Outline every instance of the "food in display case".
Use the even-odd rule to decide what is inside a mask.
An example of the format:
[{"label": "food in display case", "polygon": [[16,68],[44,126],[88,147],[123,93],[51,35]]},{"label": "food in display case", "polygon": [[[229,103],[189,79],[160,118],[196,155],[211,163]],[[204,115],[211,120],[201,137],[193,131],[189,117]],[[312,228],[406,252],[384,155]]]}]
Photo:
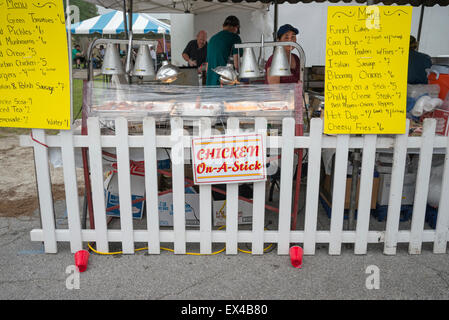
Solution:
[{"label": "food in display case", "polygon": [[277,101],[258,101],[260,102],[252,101],[244,101],[224,102],[224,111],[229,113],[242,112],[249,112],[272,111],[277,112],[294,111],[294,102],[289,102],[285,100],[279,100]]},{"label": "food in display case", "polygon": [[217,116],[221,111],[221,107],[220,103],[216,102],[201,102],[198,98],[196,102],[181,102],[177,104],[176,108],[176,112],[173,112],[173,115],[192,117],[198,117]]},{"label": "food in display case", "polygon": [[123,85],[119,88],[109,87],[92,88],[92,102],[89,111],[91,116],[96,116],[111,119],[121,115],[130,119],[141,119],[146,115],[155,117],[159,119],[166,119],[172,116],[201,118],[199,117],[221,117],[232,116],[245,117],[264,116],[272,120],[293,116],[296,111],[303,112],[295,109],[295,84],[285,84],[276,86],[272,85],[245,85],[226,88],[214,87],[201,87],[166,85]]},{"label": "food in display case", "polygon": [[169,100],[171,101],[156,101],[152,102],[153,105],[151,109],[146,111],[149,111],[150,115],[152,113],[163,113],[170,114],[172,111],[175,105],[175,101],[173,100]]},{"label": "food in display case", "polygon": [[242,111],[243,112],[252,111],[256,111],[260,110],[260,106],[258,102],[254,101],[240,101],[226,102],[225,100],[224,104],[225,112],[238,112]]},{"label": "food in display case", "polygon": [[260,104],[261,106],[261,110],[280,111],[284,111],[293,110],[294,108],[294,103],[293,101],[289,103],[288,101],[265,101]]}]

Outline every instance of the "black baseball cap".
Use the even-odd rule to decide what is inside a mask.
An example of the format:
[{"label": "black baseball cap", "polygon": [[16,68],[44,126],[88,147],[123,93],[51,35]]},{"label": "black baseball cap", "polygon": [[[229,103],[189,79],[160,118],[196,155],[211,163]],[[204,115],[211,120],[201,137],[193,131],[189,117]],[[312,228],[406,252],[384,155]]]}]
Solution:
[{"label": "black baseball cap", "polygon": [[289,24],[285,24],[280,27],[279,28],[277,32],[277,38],[280,39],[282,35],[289,31],[293,31],[296,35],[297,34],[299,33],[298,29]]}]

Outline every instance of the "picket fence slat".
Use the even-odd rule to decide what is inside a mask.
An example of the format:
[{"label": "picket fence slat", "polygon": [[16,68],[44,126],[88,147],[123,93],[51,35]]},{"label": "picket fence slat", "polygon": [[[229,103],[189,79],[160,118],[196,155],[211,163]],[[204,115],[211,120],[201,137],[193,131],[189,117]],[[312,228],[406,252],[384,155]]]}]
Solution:
[{"label": "picket fence slat", "polygon": [[70,240],[71,252],[74,253],[82,249],[80,212],[79,207],[77,179],[75,165],[75,156],[73,144],[73,136],[72,131],[66,130],[61,131],[61,140],[62,144],[61,151],[63,163],[63,171],[65,191],[66,201],[66,206],[68,218],[68,225],[71,235]]},{"label": "picket fence slat", "polygon": [[36,178],[38,186],[38,193],[41,217],[41,225],[45,235],[44,238],[44,249],[46,253],[57,253],[57,246],[55,234],[55,223],[51,184],[50,173],[48,165],[41,165],[48,163],[48,149],[44,146],[46,143],[46,135],[44,129],[32,129],[32,134],[35,140],[36,140],[42,143],[33,142],[35,160]]},{"label": "picket fence slat", "polygon": [[176,143],[172,149],[171,155],[172,167],[172,186],[173,190],[172,194],[173,198],[173,221],[174,243],[174,250],[175,254],[186,254],[185,225],[185,194],[184,171],[184,145],[182,137],[183,135],[183,119],[177,117],[171,119],[171,133],[172,141]]},{"label": "picket fence slat", "polygon": [[[239,185],[236,183],[231,183],[226,185],[226,254],[237,254],[238,252],[238,203]],[[228,118],[227,125],[226,134],[233,135],[239,133],[239,119],[230,117],[232,118]]]},{"label": "picket fence slat", "polygon": [[436,253],[446,253],[447,244],[449,233],[449,195],[449,175],[449,136],[445,139],[447,140],[447,144],[442,181],[441,192],[441,196],[438,208],[438,214],[437,218],[436,231],[433,252]]},{"label": "picket fence slat", "polygon": [[402,199],[403,185],[405,171],[407,151],[407,143],[410,121],[407,121],[405,134],[396,136],[395,141],[391,179],[389,201],[387,215],[384,250],[384,254],[391,255],[396,255],[397,235],[399,227],[400,213]]},{"label": "picket fence slat", "polygon": [[292,179],[293,173],[294,145],[293,141],[295,125],[293,118],[287,118],[283,120],[282,127],[282,135],[284,143],[282,144],[281,155],[280,187],[279,196],[279,215],[278,230],[279,234],[278,247],[278,255],[284,255],[289,253],[290,239],[289,235],[291,224],[291,212],[292,190],[293,183]]},{"label": "picket fence slat", "polygon": [[[264,230],[265,208],[264,204],[265,202],[265,196],[266,184],[264,180],[260,182],[255,182],[253,186],[253,209],[252,213],[253,219],[252,229],[253,233],[252,250],[252,254],[257,255],[263,254],[264,246]],[[266,145],[267,123],[266,118],[256,118],[255,123],[255,132],[262,135],[262,140],[264,149]],[[265,150],[261,150],[265,155]]]},{"label": "picket fence slat", "polygon": [[312,143],[309,149],[308,175],[306,196],[305,219],[305,225],[304,229],[305,233],[304,246],[304,254],[311,255],[315,254],[316,240],[316,235],[318,212],[319,185],[320,179],[321,152],[322,132],[323,130],[322,125],[322,121],[315,118],[311,120],[310,138]]},{"label": "picket fence slat", "polygon": [[[360,188],[357,213],[356,236],[356,240],[354,248],[354,254],[366,254],[367,248],[367,238],[369,227],[370,212],[372,195],[373,178],[375,161],[376,149],[375,150],[377,135],[365,135],[365,144],[362,153],[362,164],[360,178]],[[353,176],[353,179],[358,178]]]},{"label": "picket fence slat", "polygon": [[335,162],[335,172],[333,184],[332,213],[331,211],[331,224],[330,228],[331,236],[331,240],[329,246],[329,255],[340,255],[341,251],[341,239],[343,228],[345,197],[346,188],[341,187],[346,185],[346,183],[349,143],[349,135],[341,135],[337,137],[337,143],[339,147],[336,149]]},{"label": "picket fence slat", "polygon": [[124,254],[134,254],[133,226],[133,222],[131,198],[130,164],[128,140],[128,120],[122,117],[116,119],[117,154],[118,180],[119,199],[120,209],[120,222],[123,238],[122,248]]},{"label": "picket fence slat", "polygon": [[[109,252],[109,243],[121,243],[124,253],[133,254],[136,242],[148,243],[148,254],[161,254],[160,243],[173,243],[175,254],[186,254],[186,243],[200,243],[200,254],[211,254],[213,243],[226,245],[226,255],[238,254],[238,243],[251,243],[253,255],[263,254],[265,243],[277,243],[277,254],[282,255],[288,254],[291,243],[302,243],[306,254],[315,254],[316,243],[329,244],[329,255],[340,255],[344,243],[354,244],[354,254],[366,254],[369,243],[384,243],[384,254],[395,255],[398,243],[408,243],[410,254],[420,254],[423,242],[433,242],[433,253],[446,253],[449,233],[449,197],[443,196],[449,193],[449,137],[435,136],[435,119],[425,120],[422,137],[408,137],[408,121],[406,133],[392,137],[378,135],[352,136],[348,135],[328,136],[322,134],[323,120],[311,119],[309,136],[294,137],[295,123],[293,118],[284,118],[282,124],[282,136],[267,136],[267,120],[259,117],[254,120],[254,133],[262,133],[265,152],[267,148],[275,148],[276,152],[270,151],[270,157],[280,152],[280,180],[278,230],[264,230],[266,194],[266,182],[253,183],[252,226],[251,230],[239,230],[238,218],[239,200],[239,184],[226,184],[226,230],[215,230],[212,225],[212,185],[199,185],[200,229],[185,229],[185,151],[190,151],[192,136],[184,135],[182,118],[172,118],[170,122],[171,130],[167,135],[157,135],[155,118],[143,118],[143,135],[129,135],[126,118],[116,118],[116,135],[101,136],[99,118],[92,117],[87,120],[88,132],[85,136],[66,131],[56,136],[47,136],[43,130],[37,129],[32,130],[34,140],[25,136],[20,137],[20,145],[33,147],[35,151],[35,160],[41,215],[41,228],[30,231],[31,241],[43,241],[46,253],[57,253],[57,242],[70,242],[70,250],[75,253],[87,242],[95,242],[97,251]],[[369,230],[371,197],[376,152],[389,152],[393,154],[392,178],[385,231]],[[158,207],[157,148],[171,148],[174,223],[172,229],[160,228]],[[117,149],[120,210],[120,230],[109,230],[107,226],[102,151],[105,147]],[[363,149],[357,223],[356,230],[344,230],[343,225],[345,191],[348,155],[351,148]],[[135,230],[132,216],[130,158],[130,148],[143,148],[145,172],[146,211],[147,221],[146,230]],[[332,210],[329,230],[317,230],[321,152],[322,148],[334,148],[336,153],[333,187]],[[80,224],[80,212],[76,178],[75,149],[87,146],[92,190],[92,200],[95,228],[82,230]],[[294,148],[308,149],[308,162],[304,230],[291,230],[294,160]],[[55,223],[49,166],[48,150],[45,146],[61,148],[69,229],[57,229]],[[419,160],[413,213],[410,230],[399,230],[399,221],[407,152],[419,152]],[[441,192],[436,229],[424,229],[424,224],[433,152],[445,153]],[[213,134],[209,117],[199,120],[199,136],[207,137]],[[241,132],[239,119],[228,117],[226,134],[236,134]]]},{"label": "picket fence slat", "polygon": [[103,170],[102,157],[101,136],[99,119],[95,117],[87,119],[89,143],[89,166],[91,173],[92,199],[93,211],[96,235],[96,249],[101,252],[109,252],[108,238],[107,229],[105,197],[103,189]]},{"label": "picket fence slat", "polygon": [[[201,254],[210,254],[212,251],[212,235],[211,231],[212,225],[211,217],[212,209],[212,202],[211,185],[200,184],[199,188],[200,194],[200,232],[201,234],[200,251]],[[205,117],[200,119],[200,137],[209,137],[211,133],[211,123],[210,119]]]},{"label": "picket fence slat", "polygon": [[436,121],[433,119],[425,119],[423,125],[422,143],[419,160],[415,192],[411,228],[411,237],[409,245],[409,254],[421,254],[422,234],[424,226],[425,215],[431,168],[433,152],[433,142],[435,134]]},{"label": "picket fence slat", "polygon": [[157,163],[156,138],[156,132],[155,119],[151,117],[146,117],[143,121],[143,133],[145,140],[144,155],[145,177],[146,207],[148,238],[148,254],[160,254],[159,222],[158,199]]}]

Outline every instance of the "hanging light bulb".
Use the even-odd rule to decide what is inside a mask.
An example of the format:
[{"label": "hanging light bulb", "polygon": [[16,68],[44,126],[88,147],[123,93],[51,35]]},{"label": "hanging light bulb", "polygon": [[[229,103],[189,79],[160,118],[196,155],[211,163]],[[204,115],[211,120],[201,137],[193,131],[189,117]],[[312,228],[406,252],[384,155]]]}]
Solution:
[{"label": "hanging light bulb", "polygon": [[154,66],[148,46],[149,45],[140,45],[132,73],[132,75],[139,76],[153,76],[155,75]]},{"label": "hanging light bulb", "polygon": [[290,76],[291,74],[290,67],[285,50],[284,50],[283,46],[276,46],[274,52],[269,74],[271,76]]},{"label": "hanging light bulb", "polygon": [[105,53],[102,69],[102,73],[105,74],[111,75],[118,74],[124,74],[124,70],[123,65],[120,59],[118,50],[117,49],[112,43],[108,43],[106,48]]},{"label": "hanging light bulb", "polygon": [[162,66],[161,67],[156,74],[156,79],[164,83],[170,83],[176,80],[181,73],[180,69],[177,67],[173,65],[166,60],[162,62]]},{"label": "hanging light bulb", "polygon": [[238,75],[234,68],[234,65],[231,63],[229,63],[225,66],[219,66],[211,70],[213,71],[219,75],[220,75],[220,79],[221,83],[226,84],[234,84],[238,83]]},{"label": "hanging light bulb", "polygon": [[261,76],[257,62],[252,48],[247,47],[249,48],[244,48],[244,49],[241,66],[240,69],[240,73],[239,77],[242,78],[256,78]]}]

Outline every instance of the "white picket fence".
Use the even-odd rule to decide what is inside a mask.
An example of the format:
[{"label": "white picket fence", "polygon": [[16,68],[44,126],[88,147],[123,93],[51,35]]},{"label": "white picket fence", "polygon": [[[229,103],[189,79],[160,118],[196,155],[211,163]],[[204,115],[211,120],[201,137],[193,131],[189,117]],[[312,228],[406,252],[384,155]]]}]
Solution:
[{"label": "white picket fence", "polygon": [[[252,243],[252,254],[263,254],[265,243],[277,243],[277,254],[283,255],[288,254],[291,243],[303,245],[304,254],[314,255],[317,243],[329,243],[329,254],[336,255],[341,253],[343,243],[354,243],[354,254],[366,254],[368,243],[384,243],[384,254],[396,254],[397,243],[409,243],[409,254],[421,254],[422,242],[433,242],[433,253],[446,253],[448,237],[449,213],[449,138],[434,135],[436,123],[433,119],[425,119],[422,137],[410,137],[406,134],[393,136],[372,135],[356,136],[345,135],[329,136],[322,134],[323,123],[321,119],[312,119],[309,136],[295,136],[295,125],[293,117],[283,119],[281,136],[267,136],[267,121],[263,118],[255,118],[255,131],[265,135],[267,148],[279,147],[281,154],[281,168],[278,230],[264,230],[265,202],[265,182],[254,183],[252,230],[238,230],[238,184],[226,185],[226,206],[227,218],[225,230],[214,230],[211,221],[211,185],[200,185],[200,229],[186,229],[185,223],[184,180],[184,153],[178,151],[190,147],[190,136],[183,136],[183,118],[171,118],[171,135],[156,137],[156,123],[153,117],[143,118],[143,135],[129,135],[127,121],[124,117],[115,119],[116,136],[101,136],[99,118],[88,118],[88,135],[75,135],[70,131],[61,131],[59,135],[45,135],[44,130],[33,129],[33,138],[43,144],[36,143],[28,136],[21,136],[21,145],[34,147],[42,228],[30,231],[31,241],[43,241],[46,253],[57,253],[57,242],[70,242],[72,252],[82,249],[86,242],[96,243],[97,251],[109,252],[109,242],[121,242],[123,253],[134,254],[136,242],[148,243],[148,254],[160,254],[160,243],[173,243],[175,254],[186,254],[186,243],[199,243],[201,254],[211,254],[213,242],[226,244],[226,254],[238,254],[238,243]],[[376,149],[394,149],[391,189],[385,231],[369,230],[371,195]],[[156,148],[171,148],[181,159],[172,162],[174,224],[171,231],[159,227]],[[129,147],[144,148],[147,230],[134,230],[133,225],[130,184]],[[118,167],[120,214],[120,230],[110,230],[107,226],[103,180],[102,147],[116,147]],[[75,148],[88,147],[91,177],[95,229],[81,229],[75,165]],[[361,148],[363,156],[361,169],[360,192],[355,230],[343,230],[344,203],[348,153],[351,148]],[[321,153],[323,148],[336,148],[335,169],[330,230],[317,230]],[[295,148],[308,149],[308,162],[304,230],[290,230],[292,203]],[[68,229],[57,229],[55,223],[49,166],[47,147],[61,147],[68,219]],[[418,148],[420,153],[411,230],[399,230],[401,199],[407,148]],[[436,229],[424,230],[426,207],[433,148],[441,148],[446,151],[443,182]],[[239,119],[228,118],[226,133],[234,134],[239,132]],[[202,117],[200,124],[200,134],[207,137],[211,131],[210,120]]]}]

